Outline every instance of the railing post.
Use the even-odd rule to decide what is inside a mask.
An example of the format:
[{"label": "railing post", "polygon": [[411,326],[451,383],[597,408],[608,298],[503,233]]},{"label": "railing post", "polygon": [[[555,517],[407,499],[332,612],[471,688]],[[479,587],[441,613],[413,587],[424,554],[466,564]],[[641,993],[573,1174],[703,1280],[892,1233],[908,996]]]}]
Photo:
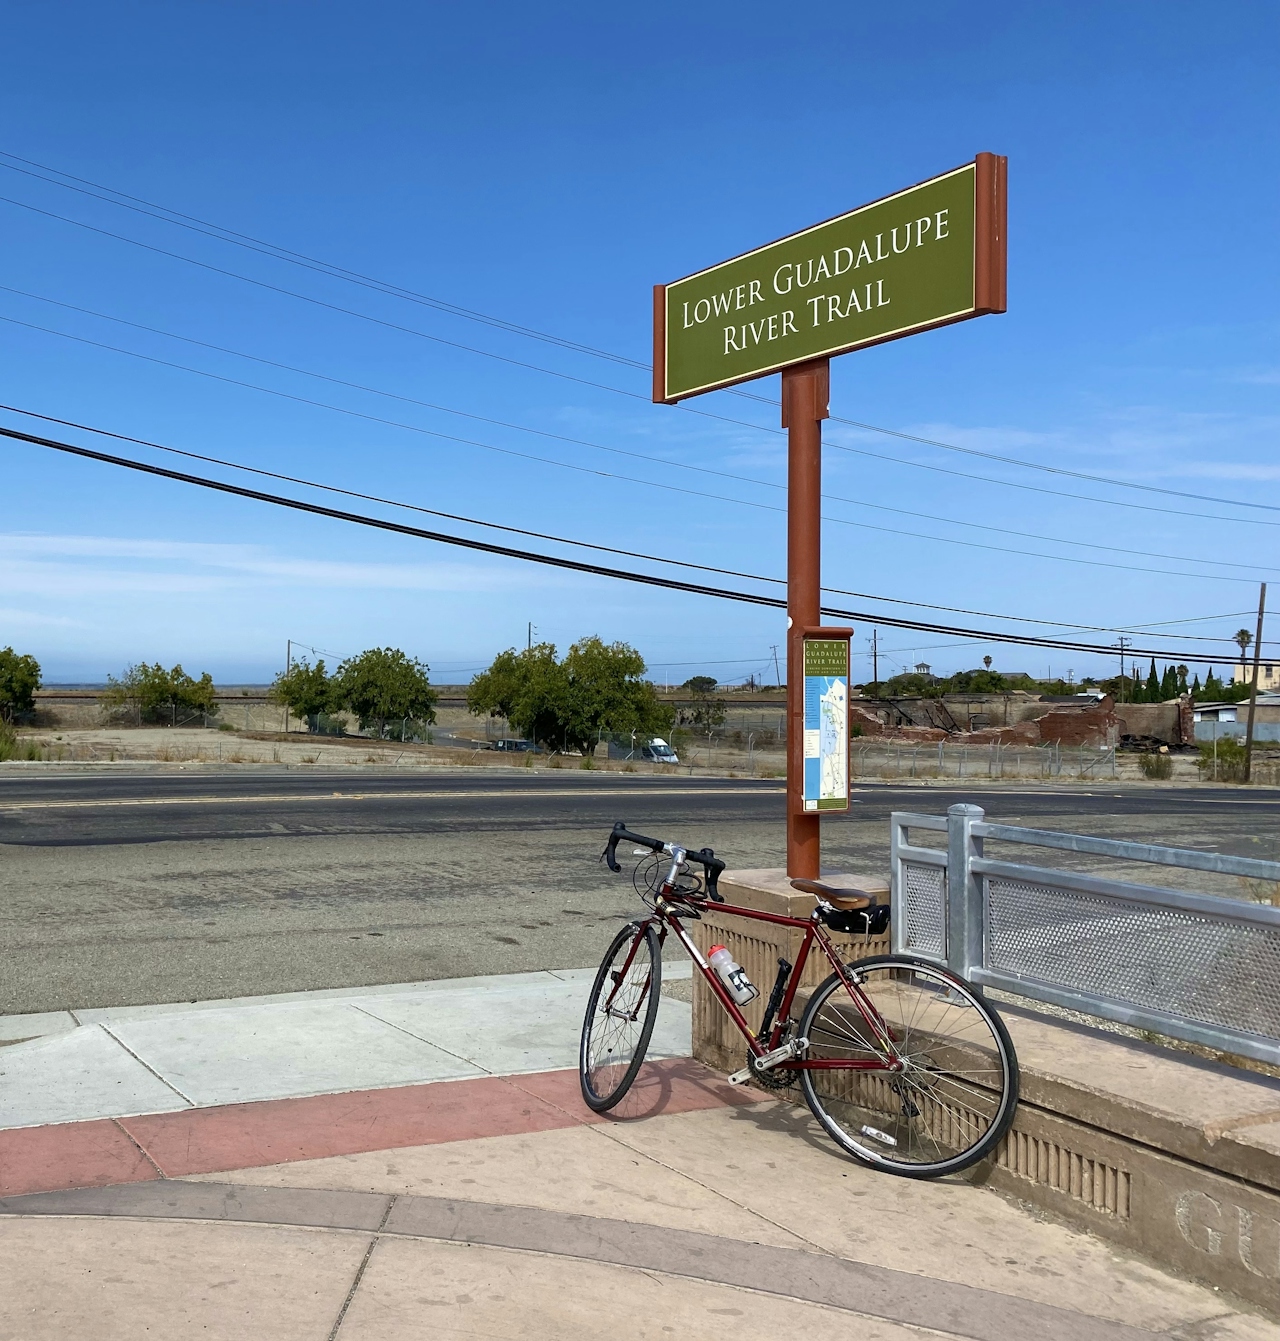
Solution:
[{"label": "railing post", "polygon": [[906,952],[906,915],[905,894],[902,886],[901,847],[904,841],[903,825],[897,812],[892,812],[890,818],[890,887],[891,919],[890,924],[891,952],[899,954]]},{"label": "railing post", "polygon": [[982,840],[973,835],[972,826],[984,818],[984,810],[975,804],[959,803],[948,808],[947,921],[947,965],[955,973],[967,981],[973,968],[982,966],[984,921],[981,877],[972,871],[971,860],[982,855]]}]

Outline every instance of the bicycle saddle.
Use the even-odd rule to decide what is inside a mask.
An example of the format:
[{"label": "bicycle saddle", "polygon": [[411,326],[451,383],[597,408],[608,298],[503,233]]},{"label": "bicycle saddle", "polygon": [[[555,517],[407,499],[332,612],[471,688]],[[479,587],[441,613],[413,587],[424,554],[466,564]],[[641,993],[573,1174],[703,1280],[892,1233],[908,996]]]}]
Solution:
[{"label": "bicycle saddle", "polygon": [[818,880],[798,878],[790,880],[791,887],[800,892],[815,895],[841,911],[861,911],[879,904],[878,890],[869,891],[855,888],[833,886]]}]

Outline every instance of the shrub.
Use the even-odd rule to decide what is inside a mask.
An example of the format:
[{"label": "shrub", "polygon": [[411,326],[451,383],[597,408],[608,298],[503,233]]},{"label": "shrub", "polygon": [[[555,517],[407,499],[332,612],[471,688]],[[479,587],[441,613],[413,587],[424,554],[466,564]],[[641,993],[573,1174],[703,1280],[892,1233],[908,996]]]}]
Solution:
[{"label": "shrub", "polygon": [[1139,767],[1146,778],[1156,780],[1169,780],[1172,776],[1173,766],[1171,756],[1164,753],[1142,754],[1139,759]]},{"label": "shrub", "polygon": [[1243,781],[1246,751],[1243,745],[1233,738],[1223,737],[1216,742],[1216,764],[1215,759],[1215,743],[1200,743],[1197,764],[1203,779],[1233,782]]}]

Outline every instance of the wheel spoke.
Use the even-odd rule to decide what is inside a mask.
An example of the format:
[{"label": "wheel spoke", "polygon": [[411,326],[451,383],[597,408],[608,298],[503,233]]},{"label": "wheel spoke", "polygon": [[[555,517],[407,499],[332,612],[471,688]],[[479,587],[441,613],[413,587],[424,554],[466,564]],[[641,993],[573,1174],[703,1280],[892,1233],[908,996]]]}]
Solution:
[{"label": "wheel spoke", "polygon": [[647,1049],[657,1008],[660,973],[657,938],[651,928],[628,928],[618,934],[598,972],[584,1023],[580,1051],[580,1070],[583,1095],[590,1106],[600,1112],[614,1105],[627,1092]]},{"label": "wheel spoke", "polygon": [[[1008,1126],[1016,1096],[1016,1063],[1002,1025],[988,1006],[942,971],[922,962],[889,956],[857,965],[861,991],[892,1034],[901,1068],[869,1071],[841,1068],[801,1072],[804,1095],[829,1132],[848,1152],[881,1168],[928,1177],[969,1165],[990,1151]],[[815,991],[801,1026],[810,1043],[809,1057],[837,1060],[887,1056],[840,979],[833,977]]]}]

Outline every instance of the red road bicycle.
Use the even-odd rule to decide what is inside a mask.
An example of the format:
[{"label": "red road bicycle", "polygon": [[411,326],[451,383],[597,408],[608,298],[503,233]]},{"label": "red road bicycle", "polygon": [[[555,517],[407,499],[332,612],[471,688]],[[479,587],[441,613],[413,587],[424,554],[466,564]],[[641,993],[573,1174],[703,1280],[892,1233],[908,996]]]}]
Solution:
[{"label": "red road bicycle", "polygon": [[[652,1035],[660,1001],[662,948],[669,932],[675,935],[747,1042],[746,1066],[729,1080],[781,1091],[798,1083],[811,1111],[834,1142],[857,1160],[886,1172],[917,1178],[939,1177],[966,1168],[990,1154],[1013,1120],[1020,1084],[1015,1053],[1003,1021],[973,987],[941,967],[906,956],[882,954],[845,965],[827,931],[883,933],[890,909],[859,893],[807,880],[792,880],[793,887],[815,896],[815,909],[806,919],[727,904],[716,887],[725,865],[710,848],[696,851],[631,832],[620,822],[614,826],[602,858],[615,873],[622,871],[615,852],[620,841],[636,844],[639,861],[632,879],[650,914],[618,931],[593,983],[582,1030],[579,1067],[583,1099],[597,1113],[620,1102],[637,1076]],[[804,932],[794,966],[781,959],[760,1027],[754,1030],[683,924],[700,918],[713,905],[717,914],[795,928]],[[815,943],[832,968],[831,975],[811,990],[799,985]],[[792,1013],[807,994],[798,1025]]]}]

